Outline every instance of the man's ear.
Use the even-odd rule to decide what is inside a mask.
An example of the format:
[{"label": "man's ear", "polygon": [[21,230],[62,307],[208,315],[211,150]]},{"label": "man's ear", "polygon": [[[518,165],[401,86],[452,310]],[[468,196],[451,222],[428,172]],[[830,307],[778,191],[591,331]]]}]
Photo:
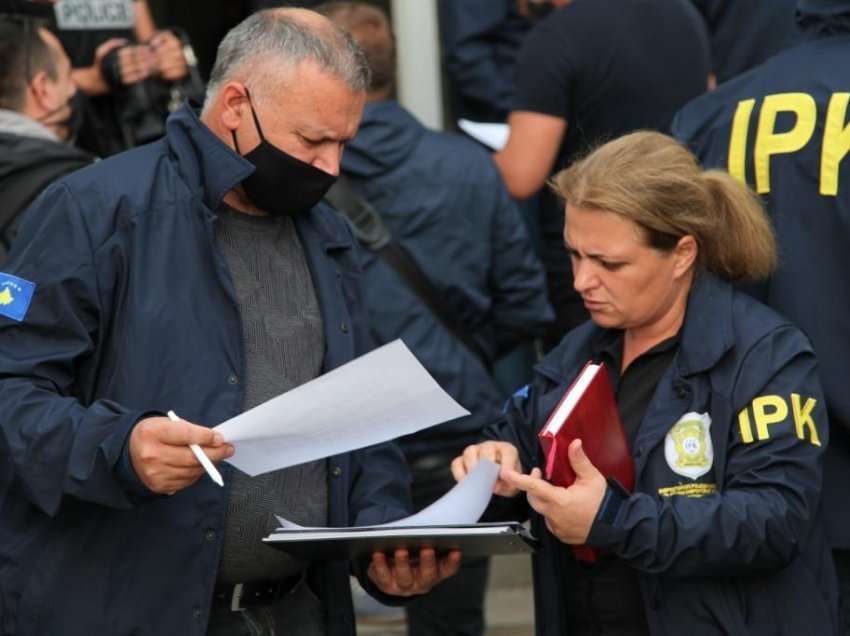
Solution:
[{"label": "man's ear", "polygon": [[51,103],[52,88],[50,80],[46,71],[42,70],[35,73],[28,86],[29,91],[33,98],[37,107],[45,112],[51,111],[56,106]]},{"label": "man's ear", "polygon": [[221,122],[224,127],[231,131],[238,129],[249,108],[244,86],[237,82],[227,82],[221,89],[219,95],[221,102]]},{"label": "man's ear", "polygon": [[674,274],[677,278],[682,276],[691,270],[696,262],[698,256],[699,248],[697,241],[692,235],[686,235],[680,238],[673,250],[673,256],[675,260],[674,267]]}]

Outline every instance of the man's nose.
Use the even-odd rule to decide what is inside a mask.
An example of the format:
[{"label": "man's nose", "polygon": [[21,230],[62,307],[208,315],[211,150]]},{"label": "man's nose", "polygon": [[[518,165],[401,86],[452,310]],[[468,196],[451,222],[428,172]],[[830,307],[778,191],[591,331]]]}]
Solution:
[{"label": "man's nose", "polygon": [[315,158],[311,165],[325,172],[334,176],[339,176],[342,153],[342,144],[337,145],[329,145],[328,148],[323,148]]}]

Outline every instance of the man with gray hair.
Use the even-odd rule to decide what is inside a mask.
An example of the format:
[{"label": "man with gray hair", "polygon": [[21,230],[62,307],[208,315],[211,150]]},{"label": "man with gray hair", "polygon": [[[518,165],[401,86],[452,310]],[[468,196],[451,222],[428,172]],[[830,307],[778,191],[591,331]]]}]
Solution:
[{"label": "man with gray hair", "polygon": [[[385,601],[425,592],[458,568],[458,553],[439,559],[424,549],[415,560],[400,550],[391,561],[379,554],[369,563],[303,563],[274,552],[259,540],[276,527],[274,512],[306,525],[371,525],[403,516],[409,511],[409,480],[402,457],[392,444],[382,444],[250,479],[222,464],[225,490],[208,480],[187,444],[199,444],[213,462],[229,457],[234,450],[210,427],[344,363],[369,349],[354,241],[345,223],[318,202],[336,177],[344,144],[357,130],[369,77],[360,52],[350,39],[317,13],[291,9],[257,13],[232,30],[222,42],[202,114],[186,105],[168,120],[166,138],[98,163],[53,185],[33,204],[41,223],[24,223],[0,282],[0,377],[0,634],[355,634],[348,579],[351,568],[370,592]],[[172,409],[186,419],[174,422],[162,415]]]}]

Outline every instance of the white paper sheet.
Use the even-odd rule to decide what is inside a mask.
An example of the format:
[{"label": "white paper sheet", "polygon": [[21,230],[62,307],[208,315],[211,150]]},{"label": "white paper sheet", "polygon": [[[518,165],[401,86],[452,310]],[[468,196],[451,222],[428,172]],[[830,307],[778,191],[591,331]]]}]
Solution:
[{"label": "white paper sheet", "polygon": [[458,127],[466,134],[496,151],[502,150],[508,141],[510,130],[508,124],[502,123],[496,123],[478,122],[465,119],[458,119]]},{"label": "white paper sheet", "polygon": [[[491,498],[494,486],[499,474],[500,466],[484,458],[467,476],[442,497],[418,513],[396,521],[373,526],[362,526],[367,528],[415,527],[475,524],[483,514]],[[275,516],[280,526],[278,531],[293,530],[335,530],[330,528],[304,527],[289,521],[279,516]]]},{"label": "white paper sheet", "polygon": [[235,454],[226,461],[252,476],[397,438],[470,413],[442,390],[401,340],[396,340],[221,424],[215,428],[235,449]]}]

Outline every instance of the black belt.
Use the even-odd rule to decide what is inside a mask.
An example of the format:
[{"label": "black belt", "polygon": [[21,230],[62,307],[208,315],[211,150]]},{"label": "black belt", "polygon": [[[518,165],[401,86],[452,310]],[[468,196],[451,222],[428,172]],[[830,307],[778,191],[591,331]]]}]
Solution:
[{"label": "black belt", "polygon": [[231,584],[215,584],[212,605],[213,610],[223,610],[237,612],[253,606],[268,604],[281,599],[294,591],[305,578],[305,573],[303,572],[294,576],[280,580],[270,580]]}]

